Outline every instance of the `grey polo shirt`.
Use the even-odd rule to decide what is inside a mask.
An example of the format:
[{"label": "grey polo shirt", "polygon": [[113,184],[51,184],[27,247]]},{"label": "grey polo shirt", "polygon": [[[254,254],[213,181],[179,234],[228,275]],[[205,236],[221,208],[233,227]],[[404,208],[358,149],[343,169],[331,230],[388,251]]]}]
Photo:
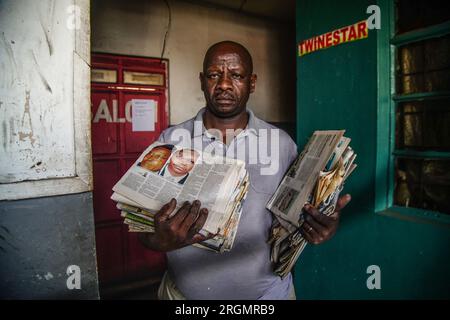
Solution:
[{"label": "grey polo shirt", "polygon": [[267,242],[272,222],[272,214],[264,207],[276,189],[288,168],[297,155],[297,146],[288,134],[256,117],[248,108],[249,120],[247,128],[238,134],[227,146],[204,128],[202,115],[206,109],[202,108],[196,117],[164,131],[159,138],[161,142],[179,145],[186,148],[201,148],[210,152],[244,160],[250,175],[250,188],[243,206],[243,211],[232,250],[221,254],[191,246],[168,252],[168,272],[178,288],[187,299],[288,299],[292,284],[291,273],[283,280],[273,273],[270,258],[270,246]]}]

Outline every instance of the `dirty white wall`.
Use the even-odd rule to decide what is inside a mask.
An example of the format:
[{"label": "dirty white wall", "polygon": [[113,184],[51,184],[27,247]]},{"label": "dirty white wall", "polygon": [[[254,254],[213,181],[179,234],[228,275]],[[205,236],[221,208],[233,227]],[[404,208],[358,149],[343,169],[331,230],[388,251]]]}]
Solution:
[{"label": "dirty white wall", "polygon": [[[89,0],[0,0],[0,201],[0,225],[0,299],[99,299],[96,258],[93,209],[91,187],[90,121],[89,16]],[[80,271],[80,289],[71,290],[67,285],[72,265],[78,266]]]},{"label": "dirty white wall", "polygon": [[[89,14],[89,0],[47,0],[43,1],[23,0],[12,1],[5,0],[0,2],[0,117],[1,121],[0,164],[0,183],[1,199],[12,199],[87,191],[91,188],[89,117],[90,113],[89,67],[90,51],[88,20]],[[31,183],[39,179],[42,183]],[[17,184],[22,181],[30,183]]]},{"label": "dirty white wall", "polygon": [[[255,72],[258,76],[256,91],[250,98],[249,104],[257,115],[268,121],[275,122],[292,121],[294,114],[295,87],[286,83],[295,81],[295,66],[288,63],[290,53],[294,62],[295,49],[284,24],[266,21],[234,12],[207,7],[181,1],[169,0],[172,11],[171,26],[169,30],[164,57],[169,59],[170,105],[170,124],[176,124],[194,116],[200,107],[204,106],[204,98],[199,85],[198,75],[201,70],[204,53],[211,44],[224,40],[232,40],[241,43],[247,47],[253,56]],[[92,30],[92,52],[99,52],[154,57],[160,57],[168,22],[168,9],[163,0],[143,1],[94,0],[92,4],[91,20]]]},{"label": "dirty white wall", "polygon": [[[53,177],[75,176],[73,118],[73,68],[60,68],[64,64],[73,67],[74,34],[65,28],[66,16],[54,16],[58,12],[65,13],[65,8],[71,4],[71,0],[55,1],[46,1],[48,6],[36,1],[19,1],[28,5],[22,6],[12,1],[2,1],[0,24],[1,28],[0,63],[2,71],[0,75],[0,96],[2,127],[2,136],[0,168],[0,182],[15,182],[23,180]],[[14,24],[14,28],[6,27]],[[36,170],[29,170],[34,166]]]}]

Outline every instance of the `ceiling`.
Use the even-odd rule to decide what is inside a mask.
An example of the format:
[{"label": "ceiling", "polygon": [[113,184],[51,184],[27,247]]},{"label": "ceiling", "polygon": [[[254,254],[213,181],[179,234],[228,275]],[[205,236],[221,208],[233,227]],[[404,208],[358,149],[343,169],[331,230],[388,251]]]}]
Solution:
[{"label": "ceiling", "polygon": [[223,0],[191,0],[191,2],[214,7],[219,8],[228,9],[257,17],[286,22],[295,22],[295,0]]}]

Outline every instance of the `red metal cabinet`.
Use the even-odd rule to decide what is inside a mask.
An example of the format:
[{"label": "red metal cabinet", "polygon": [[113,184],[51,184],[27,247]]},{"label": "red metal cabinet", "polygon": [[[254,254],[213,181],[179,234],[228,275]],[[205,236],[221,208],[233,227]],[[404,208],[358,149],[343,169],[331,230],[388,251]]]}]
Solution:
[{"label": "red metal cabinet", "polygon": [[[92,54],[92,90],[91,94],[92,110],[92,147],[93,151],[94,203],[98,272],[101,287],[119,282],[149,278],[162,273],[165,268],[165,255],[145,249],[139,242],[136,234],[129,233],[114,203],[110,198],[113,186],[120,178],[148,145],[152,143],[168,125],[167,60],[101,54]],[[147,99],[156,101],[155,131],[143,131],[133,132],[131,99]]]}]

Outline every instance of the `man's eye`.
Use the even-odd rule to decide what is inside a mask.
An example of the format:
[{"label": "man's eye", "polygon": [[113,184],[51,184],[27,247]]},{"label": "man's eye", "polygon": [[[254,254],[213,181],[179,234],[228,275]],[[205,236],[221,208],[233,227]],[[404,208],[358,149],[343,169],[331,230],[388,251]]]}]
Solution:
[{"label": "man's eye", "polygon": [[216,79],[220,76],[217,74],[209,74],[208,77],[210,79]]},{"label": "man's eye", "polygon": [[238,74],[232,74],[233,79],[235,79],[240,80],[244,78],[242,75]]}]

